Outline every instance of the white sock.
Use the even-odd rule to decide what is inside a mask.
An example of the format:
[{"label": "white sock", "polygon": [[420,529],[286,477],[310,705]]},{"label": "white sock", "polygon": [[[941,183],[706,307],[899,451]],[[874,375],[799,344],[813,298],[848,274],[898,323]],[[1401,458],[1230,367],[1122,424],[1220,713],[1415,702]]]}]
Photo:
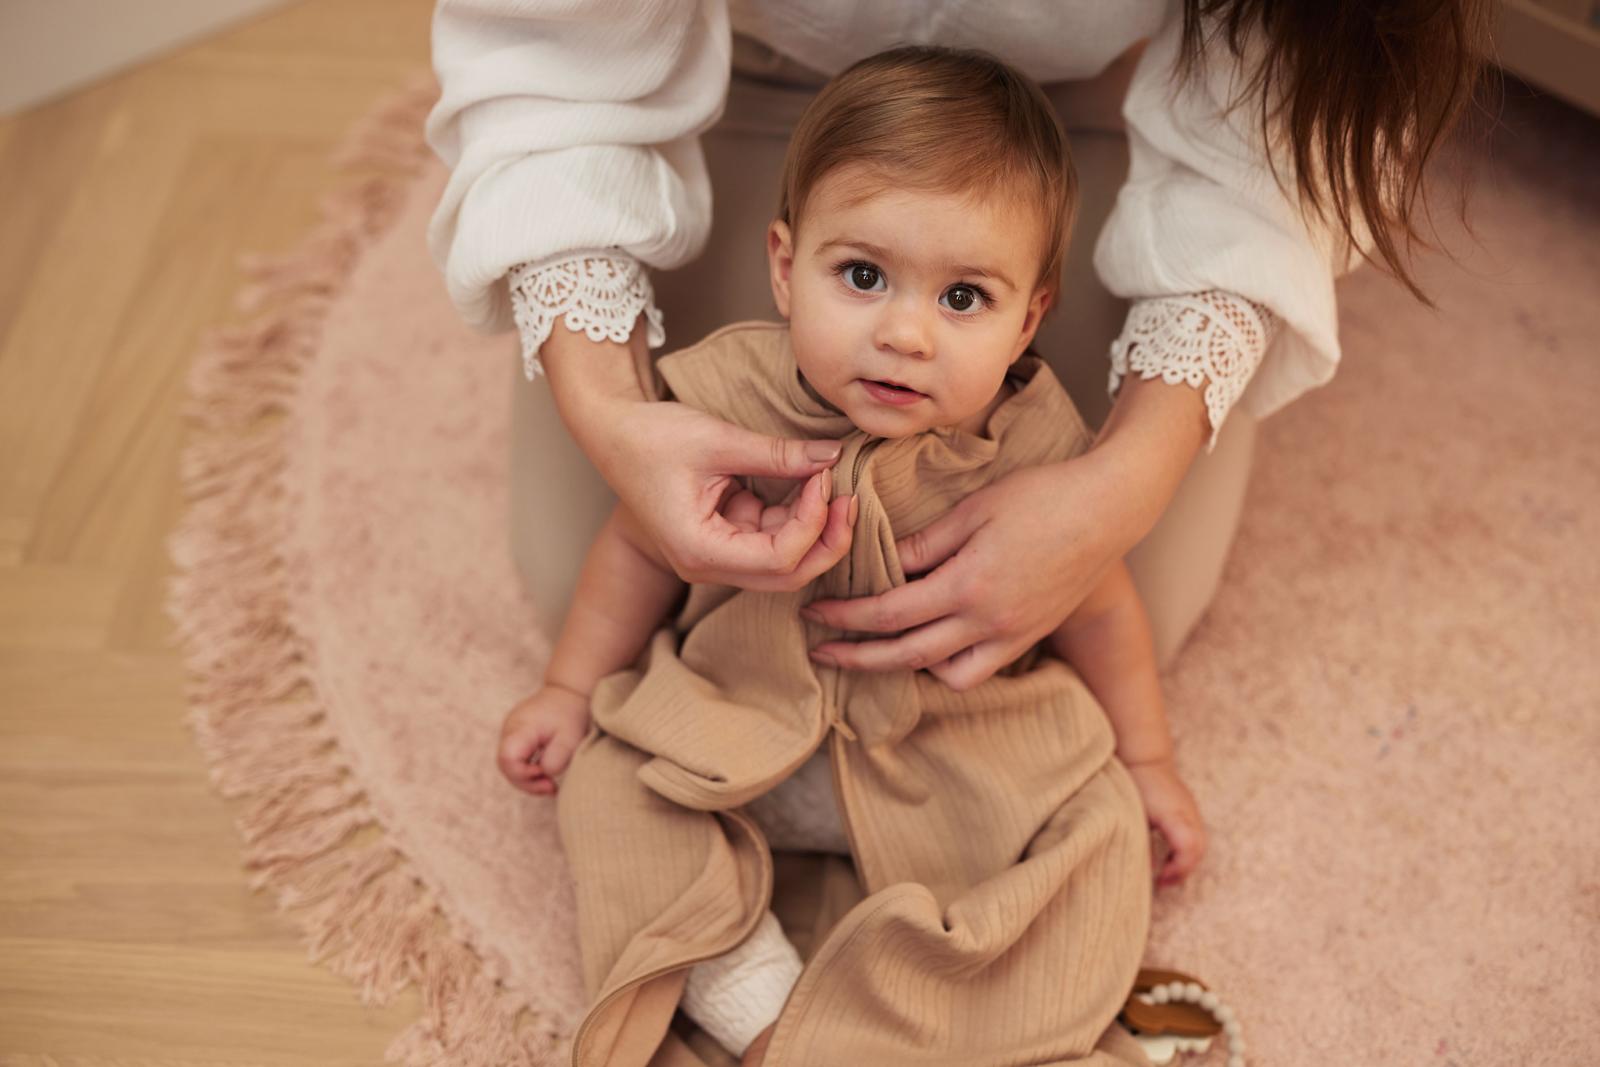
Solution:
[{"label": "white sock", "polygon": [[776,915],[769,909],[746,940],[725,954],[692,966],[680,1005],[684,1012],[732,1054],[742,1057],[757,1035],[777,1018],[803,967],[799,954],[785,936]]}]

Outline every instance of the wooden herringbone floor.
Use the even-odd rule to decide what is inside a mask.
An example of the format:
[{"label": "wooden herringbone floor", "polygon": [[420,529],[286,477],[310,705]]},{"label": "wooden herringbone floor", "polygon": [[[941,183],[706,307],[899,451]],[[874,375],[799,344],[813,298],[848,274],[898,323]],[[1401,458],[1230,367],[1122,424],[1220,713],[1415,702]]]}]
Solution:
[{"label": "wooden herringbone floor", "polygon": [[183,718],[182,673],[162,605],[166,535],[180,509],[175,467],[184,432],[178,413],[188,359],[204,330],[231,319],[239,253],[285,251],[317,218],[317,198],[337,183],[326,158],[351,123],[428,62],[428,0],[315,0],[263,17],[0,123],[0,1065],[92,1064],[379,1065],[385,1044],[419,1013],[412,992],[383,1009],[363,1008],[349,983],[308,961],[294,928],[246,885],[229,807],[212,792]]}]

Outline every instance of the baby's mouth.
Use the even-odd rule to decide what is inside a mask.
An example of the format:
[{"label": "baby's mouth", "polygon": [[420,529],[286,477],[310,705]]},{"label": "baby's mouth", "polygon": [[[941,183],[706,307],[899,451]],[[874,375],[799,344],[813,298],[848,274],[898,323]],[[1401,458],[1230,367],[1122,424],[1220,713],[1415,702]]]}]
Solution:
[{"label": "baby's mouth", "polygon": [[863,379],[865,381],[896,393],[908,396],[920,396],[925,395],[914,389],[885,380]]}]

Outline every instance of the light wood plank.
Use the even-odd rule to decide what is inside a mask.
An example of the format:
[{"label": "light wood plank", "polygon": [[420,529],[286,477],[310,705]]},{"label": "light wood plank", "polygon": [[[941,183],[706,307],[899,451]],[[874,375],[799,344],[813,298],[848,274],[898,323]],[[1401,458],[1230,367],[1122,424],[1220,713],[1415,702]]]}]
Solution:
[{"label": "light wood plank", "polygon": [[97,649],[103,646],[125,581],[123,574],[113,569],[49,565],[0,568],[0,646],[9,649]]},{"label": "light wood plank", "polygon": [[[19,313],[0,350],[0,454],[9,458],[0,472],[0,516],[33,519],[62,466],[125,310],[142,296],[141,266],[156,221],[148,205],[165,201],[185,165],[191,131],[179,112],[166,124],[125,105],[109,110],[87,167],[65,205],[59,222],[22,291]],[[57,558],[55,546],[45,545],[38,558]]]},{"label": "light wood plank", "polygon": [[428,0],[320,0],[283,10],[0,123],[0,225],[8,250],[0,260],[0,1067],[371,1065],[421,1010],[414,990],[384,1008],[363,1007],[352,984],[306,959],[298,930],[265,893],[250,892],[234,821],[242,806],[217,796],[185,719],[184,678],[164,609],[167,534],[180,509],[175,463],[187,433],[178,416],[188,361],[204,332],[232,320],[240,253],[287,251],[318,218],[318,199],[340,182],[326,160],[353,121],[427,65]]},{"label": "light wood plank", "polygon": [[[245,951],[225,945],[205,948],[128,942],[87,944],[76,940],[0,937],[0,1000],[8,1006],[0,1038],[17,1051],[37,1052],[67,1046],[73,1054],[128,1058],[218,1060],[290,1067],[370,1067],[380,1059],[375,1055],[415,1014],[415,1005],[400,997],[391,1006],[350,1012],[344,1004],[349,995],[346,982],[323,970],[309,970],[299,950]],[[94,1005],[94,1010],[74,1009],[73,1004]]]}]

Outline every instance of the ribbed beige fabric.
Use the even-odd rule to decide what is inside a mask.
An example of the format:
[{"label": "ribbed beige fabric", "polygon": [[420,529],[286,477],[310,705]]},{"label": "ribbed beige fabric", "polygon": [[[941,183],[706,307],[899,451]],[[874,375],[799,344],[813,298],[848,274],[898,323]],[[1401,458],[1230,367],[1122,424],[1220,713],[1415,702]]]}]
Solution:
[{"label": "ribbed beige fabric", "polygon": [[[766,1064],[981,1067],[988,1064],[1147,1064],[1133,1040],[1113,1022],[1132,986],[1148,934],[1151,885],[1148,829],[1136,788],[1116,758],[1110,722],[1074,671],[1038,647],[971,691],[955,692],[926,672],[848,672],[815,666],[806,649],[840,632],[801,618],[797,608],[815,597],[875,593],[904,582],[894,537],[923,526],[972,491],[1014,469],[1068,458],[1089,443],[1082,421],[1048,367],[1030,352],[1013,366],[1018,391],[998,407],[984,436],[943,429],[897,440],[869,437],[810,393],[797,373],[784,324],[740,322],[655,362],[647,389],[764,433],[843,440],[836,491],[861,497],[853,548],[845,560],[799,593],[767,593],[692,585],[677,619],[656,633],[635,667],[602,679],[593,699],[594,726],[563,777],[559,806],[562,840],[575,877],[585,982],[594,1001],[575,1038],[574,1063],[585,1067],[708,1064],[671,1023],[690,964],[728,951],[754,929],[773,895],[773,860],[758,826],[741,806],[775,786],[827,743],[863,897],[806,949],[807,964],[774,1029]],[[752,487],[765,501],[779,500],[793,484],[756,478]]]}]

